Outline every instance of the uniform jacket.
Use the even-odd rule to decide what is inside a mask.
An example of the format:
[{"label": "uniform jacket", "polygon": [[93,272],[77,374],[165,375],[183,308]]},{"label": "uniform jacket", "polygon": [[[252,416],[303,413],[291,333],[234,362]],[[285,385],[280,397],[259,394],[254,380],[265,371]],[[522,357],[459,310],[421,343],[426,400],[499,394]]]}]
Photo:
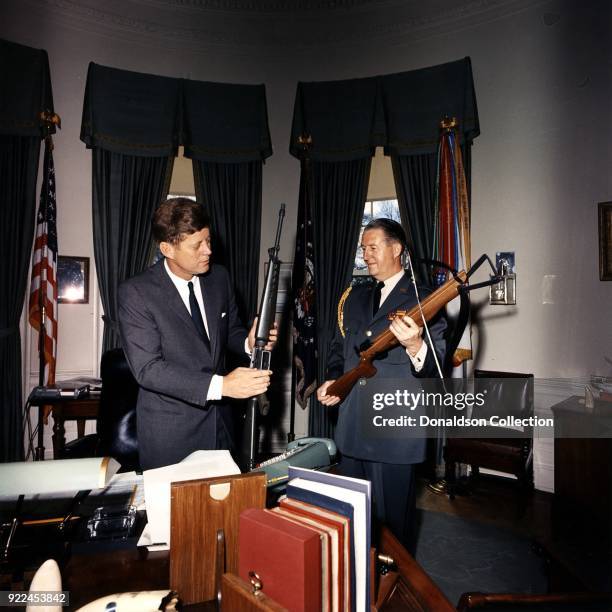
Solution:
[{"label": "uniform jacket", "polygon": [[238,354],[244,354],[244,343],[247,333],[240,323],[227,271],[221,265],[212,265],[208,273],[200,276],[210,340],[210,350],[197,331],[189,313],[161,260],[141,274],[122,283],[119,289],[119,321],[124,350],[131,369],[140,387],[137,406],[137,425],[140,461],[143,470],[178,462],[193,451],[203,449],[227,448],[232,444],[231,409],[222,402],[207,402],[206,397],[213,374],[226,375],[225,356],[228,349]]},{"label": "uniform jacket", "polygon": [[[343,326],[346,337],[342,336],[338,326],[329,354],[326,379],[335,379],[358,364],[360,348],[390,326],[388,313],[395,310],[408,310],[416,304],[415,291],[409,276],[405,274],[385,300],[376,315],[372,318],[373,284],[359,285],[352,289],[343,306]],[[424,438],[404,438],[400,429],[390,438],[364,435],[363,424],[365,406],[360,402],[360,386],[356,385],[338,408],[338,420],[335,435],[337,445],[342,454],[358,459],[389,463],[403,464],[416,463],[424,460],[426,442]],[[399,345],[372,363],[377,369],[376,379],[412,379],[416,377],[438,377],[437,370],[430,346],[422,370],[417,374],[403,346]],[[445,343],[443,337],[446,323],[442,315],[429,322],[430,332],[440,363],[443,363]],[[429,292],[419,286],[419,295],[422,300]],[[424,340],[429,344],[424,332]]]}]

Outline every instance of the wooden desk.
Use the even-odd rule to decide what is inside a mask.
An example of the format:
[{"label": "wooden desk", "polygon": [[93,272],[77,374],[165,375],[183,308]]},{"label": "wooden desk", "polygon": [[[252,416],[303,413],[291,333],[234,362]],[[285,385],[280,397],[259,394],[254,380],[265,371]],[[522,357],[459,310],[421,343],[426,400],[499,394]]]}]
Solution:
[{"label": "wooden desk", "polygon": [[84,437],[85,421],[89,419],[96,419],[98,415],[99,403],[99,395],[82,397],[78,399],[63,398],[50,403],[54,423],[52,440],[53,440],[54,459],[60,459],[64,456],[65,438],[65,427],[64,425],[66,420],[77,420],[77,433],[79,438]]},{"label": "wooden desk", "polygon": [[[165,589],[169,587],[169,551],[149,552],[143,548],[125,550],[95,554],[73,554],[62,572],[63,588],[70,591],[70,609],[75,609],[97,598],[116,592]],[[377,605],[373,610],[407,610],[415,612],[426,612],[432,610],[439,612],[453,612],[455,608],[426,573],[385,527],[381,531],[380,551],[395,558],[399,574],[395,580],[384,580]],[[184,606],[185,611],[211,611],[217,609],[214,601]]]},{"label": "wooden desk", "polygon": [[[587,534],[594,529],[596,541],[610,538],[612,503],[612,439],[589,437],[590,433],[610,426],[610,416],[593,414],[587,411],[581,397],[573,396],[551,407],[555,420],[554,461],[554,473],[555,493],[553,511],[553,524],[555,533],[565,537],[569,532]],[[580,435],[583,437],[565,437]]]},{"label": "wooden desk", "polygon": [[73,554],[62,572],[64,590],[70,591],[70,609],[76,609],[97,598],[119,592],[166,589],[169,583],[169,555],[168,551],[152,553],[143,548],[132,549],[92,554]]}]

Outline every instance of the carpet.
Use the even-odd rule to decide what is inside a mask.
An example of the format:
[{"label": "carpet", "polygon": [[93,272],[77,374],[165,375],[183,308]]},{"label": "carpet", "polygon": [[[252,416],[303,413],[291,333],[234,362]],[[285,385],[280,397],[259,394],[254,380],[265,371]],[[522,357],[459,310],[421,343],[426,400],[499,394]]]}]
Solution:
[{"label": "carpet", "polygon": [[472,521],[443,513],[418,510],[417,515],[418,535],[417,540],[416,559],[453,604],[457,604],[461,594],[467,591],[531,593],[543,593],[548,590],[543,561],[532,549],[530,540],[492,525]]}]

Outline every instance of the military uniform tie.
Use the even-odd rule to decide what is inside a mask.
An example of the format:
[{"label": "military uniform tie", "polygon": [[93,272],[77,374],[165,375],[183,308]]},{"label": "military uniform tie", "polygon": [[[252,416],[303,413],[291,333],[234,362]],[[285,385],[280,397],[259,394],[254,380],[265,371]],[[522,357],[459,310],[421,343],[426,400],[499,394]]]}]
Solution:
[{"label": "military uniform tie", "polygon": [[380,307],[381,295],[381,291],[385,284],[383,281],[378,281],[374,289],[373,300],[373,305],[372,316],[375,316]]}]

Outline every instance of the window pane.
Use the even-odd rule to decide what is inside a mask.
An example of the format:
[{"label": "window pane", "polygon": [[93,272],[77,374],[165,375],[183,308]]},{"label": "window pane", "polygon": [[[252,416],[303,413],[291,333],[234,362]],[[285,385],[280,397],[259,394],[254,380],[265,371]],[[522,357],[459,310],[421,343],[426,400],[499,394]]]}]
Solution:
[{"label": "window pane", "polygon": [[360,249],[359,246],[361,243],[363,232],[363,226],[360,231],[357,250],[354,263],[354,271],[366,270],[367,268]]},{"label": "window pane", "polygon": [[398,203],[397,199],[392,199],[390,200],[381,200],[373,202],[373,214],[374,218],[388,218],[401,223]]},{"label": "window pane", "polygon": [[167,199],[175,198],[177,197],[181,197],[189,199],[193,201],[196,201],[196,195],[180,194],[169,193],[167,197]]},{"label": "window pane", "polygon": [[363,231],[363,227],[372,220],[376,218],[389,218],[401,223],[398,203],[398,199],[389,199],[387,200],[366,201],[362,221],[362,226],[359,238],[357,251],[355,255],[354,266],[354,274],[361,276],[367,275],[367,267],[360,251],[359,246],[361,242]]}]

